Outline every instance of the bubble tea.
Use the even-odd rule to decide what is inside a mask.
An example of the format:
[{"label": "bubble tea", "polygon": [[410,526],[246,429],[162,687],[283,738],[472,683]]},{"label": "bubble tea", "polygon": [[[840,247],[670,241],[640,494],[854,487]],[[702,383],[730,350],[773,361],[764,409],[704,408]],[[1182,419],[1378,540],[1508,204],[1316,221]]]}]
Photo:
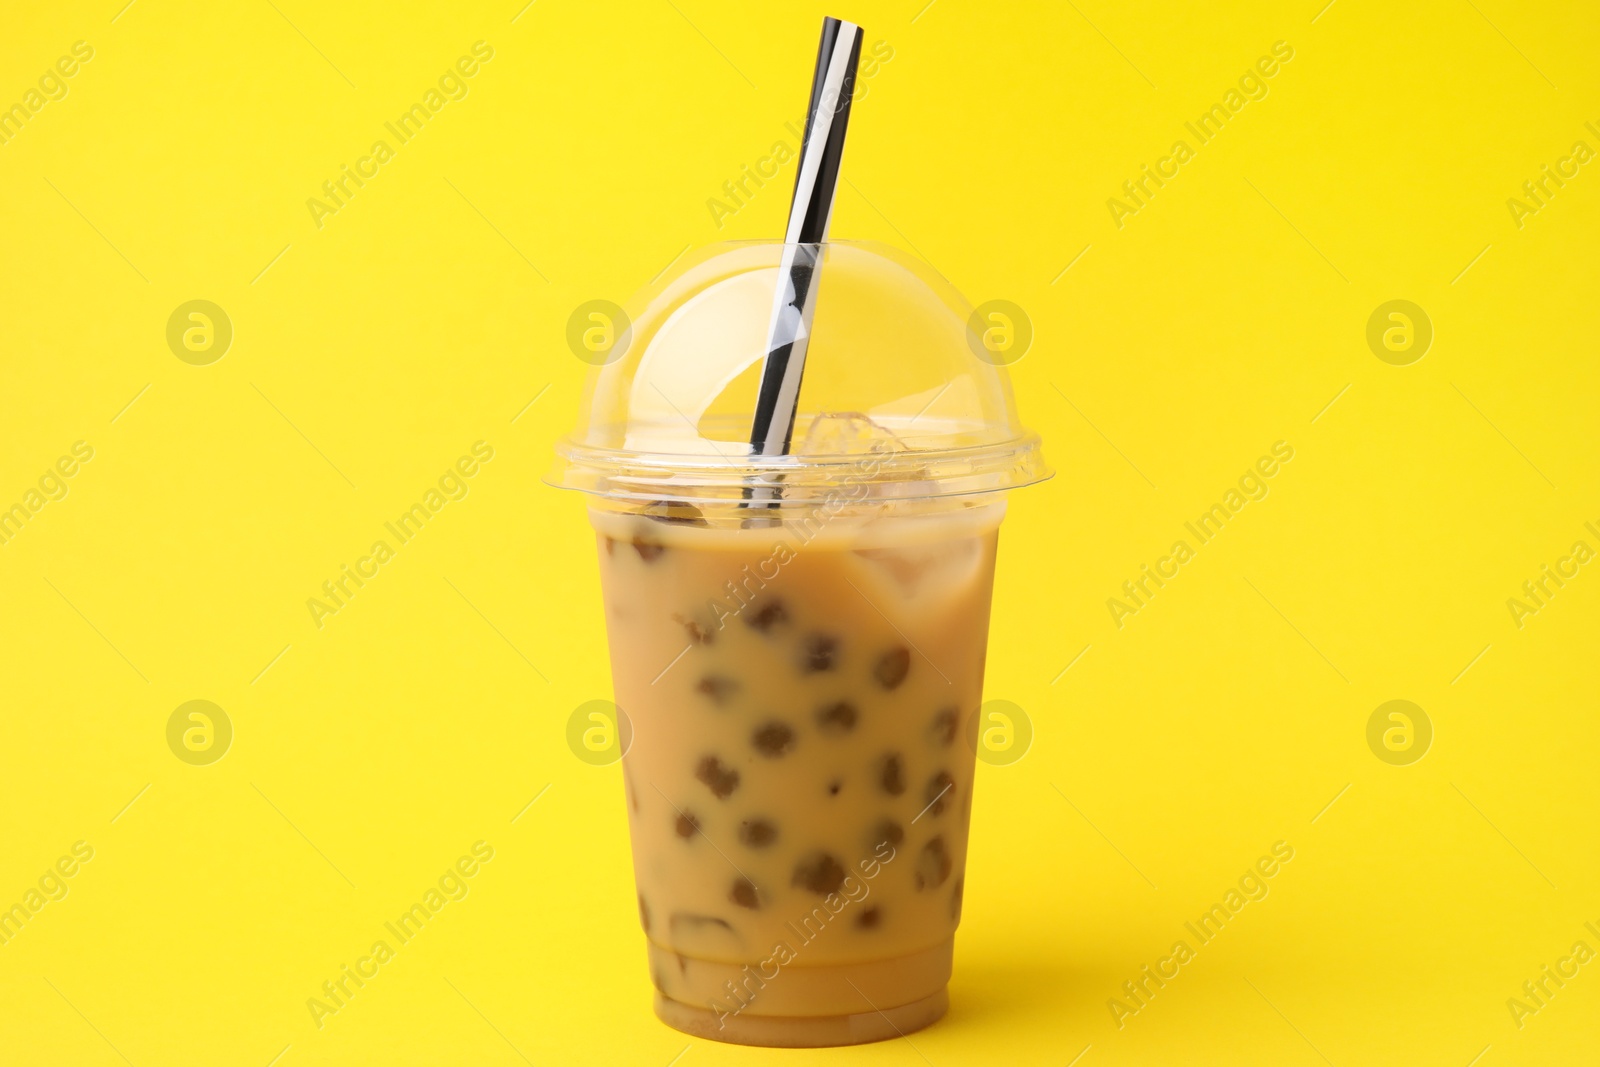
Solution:
[{"label": "bubble tea", "polygon": [[[792,454],[756,457],[746,444],[763,323],[758,313],[780,283],[782,246],[748,244],[711,250],[638,299],[625,354],[592,374],[583,425],[563,445],[558,484],[589,491],[616,700],[634,727],[622,768],[639,907],[659,1017],[679,1030],[724,1041],[783,1046],[836,1045],[883,1039],[927,1025],[943,1015],[963,894],[976,753],[966,734],[980,705],[993,576],[1005,491],[1049,476],[1034,437],[1018,426],[1003,369],[971,350],[965,303],[931,270],[884,248],[829,245]],[[771,485],[773,505],[751,507],[750,484]],[[892,343],[917,354],[882,357]]]}]

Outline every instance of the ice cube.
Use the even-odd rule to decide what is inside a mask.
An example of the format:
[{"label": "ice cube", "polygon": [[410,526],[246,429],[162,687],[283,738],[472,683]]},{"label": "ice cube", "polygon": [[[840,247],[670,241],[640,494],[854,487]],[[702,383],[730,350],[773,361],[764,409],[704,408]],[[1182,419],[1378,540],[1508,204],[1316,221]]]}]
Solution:
[{"label": "ice cube", "polygon": [[877,449],[899,451],[904,449],[904,443],[891,432],[865,415],[857,412],[821,413],[812,419],[797,451],[801,455],[852,455],[869,453]]},{"label": "ice cube", "polygon": [[971,580],[981,559],[981,542],[976,538],[959,538],[938,543],[891,548],[856,549],[855,555],[875,565],[871,569],[890,579],[904,598],[914,600],[923,592],[943,591],[950,592],[963,590]]}]

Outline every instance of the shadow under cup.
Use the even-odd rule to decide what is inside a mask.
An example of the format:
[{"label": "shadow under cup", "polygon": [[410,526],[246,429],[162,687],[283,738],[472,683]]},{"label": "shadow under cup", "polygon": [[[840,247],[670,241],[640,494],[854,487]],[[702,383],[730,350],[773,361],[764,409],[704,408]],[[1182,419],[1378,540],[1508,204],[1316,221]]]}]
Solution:
[{"label": "shadow under cup", "polygon": [[751,528],[663,507],[644,514],[594,508],[616,698],[633,723],[633,743],[623,762],[641,921],[647,934],[657,1014],[670,1025],[701,1037],[758,1045],[821,1046],[880,1040],[927,1025],[943,1015],[964,879],[975,753],[960,735],[980,704],[1001,501],[992,499],[861,519],[844,515]]}]

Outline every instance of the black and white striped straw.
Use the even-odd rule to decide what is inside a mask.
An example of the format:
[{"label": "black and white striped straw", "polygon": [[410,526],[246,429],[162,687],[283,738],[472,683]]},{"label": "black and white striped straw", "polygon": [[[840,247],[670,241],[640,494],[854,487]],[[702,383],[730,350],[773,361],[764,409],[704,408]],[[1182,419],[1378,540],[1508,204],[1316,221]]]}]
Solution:
[{"label": "black and white striped straw", "polygon": [[[783,455],[790,451],[816,296],[819,264],[834,201],[861,48],[862,32],[858,25],[829,17],[824,20],[811,93],[810,104],[772,314],[751,440],[755,456]],[[754,487],[749,495],[752,502],[775,502],[776,487]]]}]

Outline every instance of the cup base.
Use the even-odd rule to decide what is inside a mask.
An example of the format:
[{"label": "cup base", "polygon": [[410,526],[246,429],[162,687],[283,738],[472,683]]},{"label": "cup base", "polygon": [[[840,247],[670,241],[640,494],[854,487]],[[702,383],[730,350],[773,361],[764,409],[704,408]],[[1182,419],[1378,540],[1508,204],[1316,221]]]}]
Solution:
[{"label": "cup base", "polygon": [[669,1026],[695,1037],[729,1043],[765,1047],[798,1048],[834,1047],[870,1043],[894,1038],[925,1028],[944,1016],[948,1008],[948,992],[944,987],[920,1000],[888,1009],[855,1014],[810,1017],[798,1016],[762,1016],[746,1013],[723,1015],[676,1001],[656,991],[654,1007],[657,1017]]}]

